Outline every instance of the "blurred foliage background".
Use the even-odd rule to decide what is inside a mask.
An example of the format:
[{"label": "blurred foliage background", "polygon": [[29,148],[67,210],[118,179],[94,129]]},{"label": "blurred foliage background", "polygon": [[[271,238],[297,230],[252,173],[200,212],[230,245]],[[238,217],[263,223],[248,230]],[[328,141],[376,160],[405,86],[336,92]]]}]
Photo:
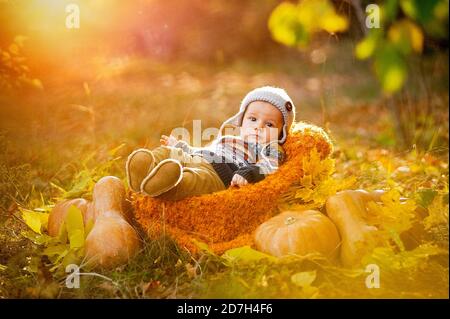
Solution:
[{"label": "blurred foliage background", "polygon": [[[87,296],[135,296],[129,293],[142,286],[141,280],[160,280],[166,287],[163,294],[149,283],[152,296],[177,296],[178,277],[187,285],[183,296],[190,296],[201,278],[174,266],[180,256],[170,253],[161,269],[156,262],[160,250],[152,246],[126,271],[120,270],[112,275],[122,280],[122,289],[105,288],[95,281],[84,291],[66,292],[46,270],[49,263],[37,252],[37,246],[20,234],[26,229],[18,208],[48,208],[66,193],[89,197],[89,192],[96,180],[108,173],[124,178],[125,157],[136,147],[156,147],[161,134],[168,134],[175,127],[192,128],[192,121],[202,119],[202,128],[216,127],[235,112],[246,93],[257,86],[270,85],[284,87],[297,105],[297,118],[323,127],[330,133],[335,143],[336,179],[354,178],[353,188],[394,188],[405,195],[433,205],[436,220],[443,220],[440,230],[434,232],[434,242],[448,250],[448,0],[389,0],[377,1],[355,0],[313,0],[291,1],[267,0],[192,0],[188,1],[162,0],[0,0],[0,296],[28,297]],[[303,296],[300,288],[293,288],[285,283],[295,271],[303,271],[303,263],[269,266],[266,272],[244,267],[220,277],[215,263],[205,259],[205,273],[211,266],[211,296],[223,296],[221,287],[231,282],[239,288],[229,293],[258,297],[258,292],[265,296]],[[448,294],[448,264],[440,260],[432,267],[415,269],[416,273],[392,273],[403,280],[377,296],[441,297]],[[342,282],[322,290],[323,296],[357,296],[374,293],[346,287],[347,277]],[[66,28],[68,3],[78,4],[80,11],[80,29]],[[380,7],[380,29],[369,29],[364,25],[371,12],[366,12],[366,7],[374,3]],[[247,290],[229,277],[240,272],[263,284]],[[422,273],[430,274],[418,280],[415,276]]]}]

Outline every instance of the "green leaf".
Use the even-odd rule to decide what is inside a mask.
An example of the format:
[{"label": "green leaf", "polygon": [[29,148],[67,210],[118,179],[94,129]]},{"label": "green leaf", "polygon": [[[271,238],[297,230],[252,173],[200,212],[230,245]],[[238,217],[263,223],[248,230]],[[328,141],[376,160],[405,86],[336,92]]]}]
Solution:
[{"label": "green leaf", "polygon": [[71,251],[70,248],[66,248],[66,249],[62,251],[58,254],[52,255],[54,256],[49,256],[49,260],[50,259],[54,266],[50,268],[51,273],[60,267],[61,267],[62,263],[64,259],[70,252]]},{"label": "green leaf", "polygon": [[39,268],[40,261],[40,257],[36,256],[31,256],[28,265],[24,267],[24,270],[30,273],[37,273]]},{"label": "green leaf", "polygon": [[267,254],[258,251],[253,249],[249,246],[245,246],[241,247],[235,248],[225,251],[222,257],[231,261],[248,262],[257,261],[265,259],[268,260],[275,261],[278,259],[277,258]]},{"label": "green leaf", "polygon": [[448,0],[429,0],[425,1],[421,0],[402,0],[400,3],[403,11],[409,18],[420,23],[429,35],[436,37],[443,38],[448,37],[448,24],[449,4]]},{"label": "green leaf", "polygon": [[416,200],[418,204],[425,208],[426,208],[431,204],[438,193],[438,192],[432,189],[421,189],[416,192]]},{"label": "green leaf", "polygon": [[386,0],[384,5],[383,7],[385,15],[384,19],[384,23],[386,23],[390,21],[392,21],[397,17],[399,2],[398,0]]},{"label": "green leaf", "polygon": [[51,237],[45,234],[39,234],[32,231],[24,231],[20,233],[24,237],[30,240],[35,244],[40,245],[45,245],[53,241],[53,237]]},{"label": "green leaf", "polygon": [[434,16],[434,11],[436,7],[439,3],[446,1],[438,0],[425,0],[427,1],[419,0],[401,0],[401,6],[405,14],[406,14],[413,19],[425,24],[431,20]]},{"label": "green leaf", "polygon": [[381,83],[384,92],[389,94],[398,91],[403,85],[405,81],[406,77],[407,70],[406,65],[404,58],[394,46],[390,44],[384,44],[377,52],[375,59],[375,71]]},{"label": "green leaf", "polygon": [[68,249],[68,245],[64,244],[60,244],[58,245],[50,246],[44,249],[43,254],[43,255],[52,256],[56,255],[60,256],[67,253]]},{"label": "green leaf", "polygon": [[87,169],[80,171],[77,176],[77,181],[70,190],[66,192],[63,196],[64,198],[68,199],[81,197],[83,195],[91,191],[95,183],[92,177],[92,176],[91,172]]},{"label": "green leaf", "polygon": [[216,255],[215,254],[212,250],[206,243],[199,241],[195,239],[192,239],[192,241],[200,250],[208,253],[212,255]]},{"label": "green leaf", "polygon": [[83,247],[85,239],[83,219],[80,209],[73,205],[69,209],[65,219],[66,227],[69,239],[71,249]]},{"label": "green leaf", "polygon": [[72,264],[78,264],[83,257],[84,252],[82,251],[84,250],[72,250],[72,249],[68,251],[68,252],[63,258],[61,262],[63,269],[65,269],[67,265]]}]

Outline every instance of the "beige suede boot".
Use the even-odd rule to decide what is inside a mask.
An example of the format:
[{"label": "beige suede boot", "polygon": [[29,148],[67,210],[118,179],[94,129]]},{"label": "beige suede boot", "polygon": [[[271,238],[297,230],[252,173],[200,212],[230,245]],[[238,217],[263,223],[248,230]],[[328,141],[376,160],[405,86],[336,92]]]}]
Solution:
[{"label": "beige suede boot", "polygon": [[155,197],[164,193],[172,189],[178,185],[181,181],[183,176],[183,168],[180,162],[176,160],[172,159],[167,159],[162,161],[150,172],[148,176],[143,179],[141,186],[141,191],[148,196]]},{"label": "beige suede boot", "polygon": [[126,172],[128,184],[131,190],[136,192],[140,192],[140,187],[143,180],[152,170],[156,166],[155,159],[153,154],[150,150],[144,149],[139,149],[132,152],[128,157],[126,164]]}]

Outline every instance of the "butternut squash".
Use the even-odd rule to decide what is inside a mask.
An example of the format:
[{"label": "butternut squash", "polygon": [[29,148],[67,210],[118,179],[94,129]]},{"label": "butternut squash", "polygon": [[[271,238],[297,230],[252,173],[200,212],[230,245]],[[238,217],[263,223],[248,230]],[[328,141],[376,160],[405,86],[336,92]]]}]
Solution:
[{"label": "butternut squash", "polygon": [[125,263],[139,251],[140,245],[140,241],[137,233],[128,221],[129,217],[126,212],[125,189],[120,179],[112,176],[106,176],[99,180],[96,184],[93,191],[93,201],[91,202],[81,198],[68,200],[57,204],[50,213],[48,224],[48,233],[52,236],[57,236],[64,221],[69,208],[73,205],[79,208],[83,216],[84,225],[87,225],[91,219],[95,223],[85,240],[85,254],[88,264],[94,267],[98,266],[106,268],[110,268]]}]

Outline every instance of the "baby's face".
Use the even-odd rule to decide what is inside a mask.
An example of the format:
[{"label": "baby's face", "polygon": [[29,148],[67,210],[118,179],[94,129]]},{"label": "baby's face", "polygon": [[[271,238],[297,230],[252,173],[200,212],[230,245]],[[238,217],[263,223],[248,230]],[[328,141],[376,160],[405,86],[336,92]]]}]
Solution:
[{"label": "baby's face", "polygon": [[240,137],[247,142],[257,143],[261,143],[263,144],[278,140],[279,135],[282,129],[283,123],[283,117],[281,112],[274,106],[268,102],[260,101],[254,101],[247,106],[247,109],[244,115],[240,132]]}]

